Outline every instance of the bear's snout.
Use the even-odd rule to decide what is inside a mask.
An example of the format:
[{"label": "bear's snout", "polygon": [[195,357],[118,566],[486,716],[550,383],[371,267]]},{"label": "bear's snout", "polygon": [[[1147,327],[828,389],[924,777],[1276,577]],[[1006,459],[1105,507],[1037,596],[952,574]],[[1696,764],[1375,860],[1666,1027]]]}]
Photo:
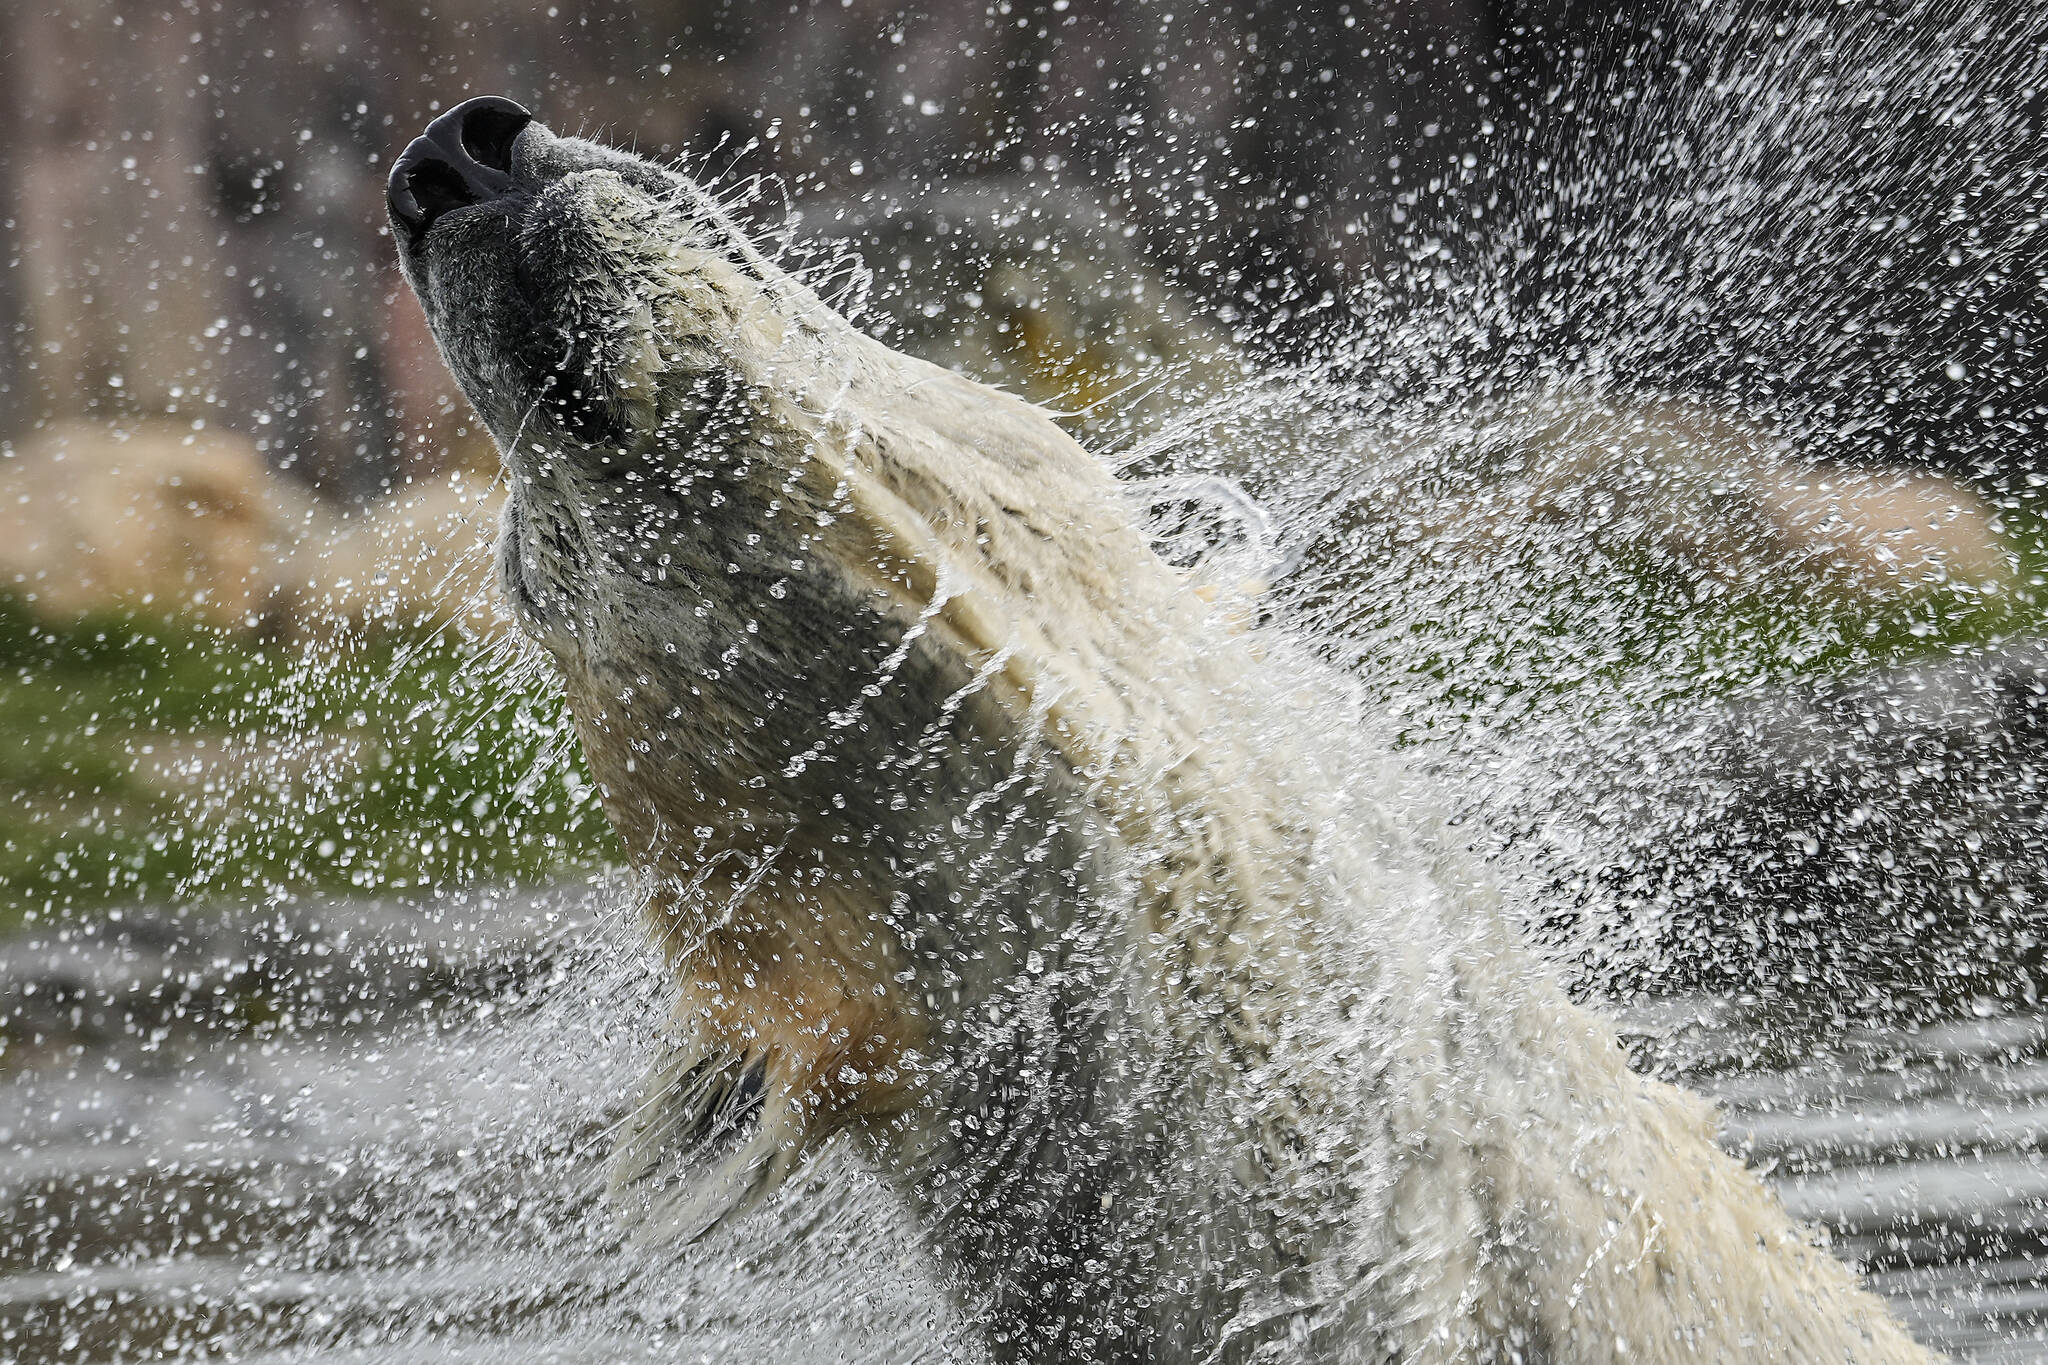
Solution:
[{"label": "bear's snout", "polygon": [[436,221],[449,212],[496,199],[512,192],[511,159],[513,141],[533,121],[531,114],[515,102],[497,95],[470,98],[432,121],[423,135],[411,142],[394,164],[387,185],[387,203],[392,221],[415,247]]}]

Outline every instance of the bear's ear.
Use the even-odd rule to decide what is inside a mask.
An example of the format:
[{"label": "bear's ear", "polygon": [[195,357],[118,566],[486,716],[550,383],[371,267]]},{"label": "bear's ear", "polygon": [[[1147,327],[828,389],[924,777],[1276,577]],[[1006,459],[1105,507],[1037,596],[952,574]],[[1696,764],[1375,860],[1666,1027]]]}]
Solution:
[{"label": "bear's ear", "polygon": [[785,1079],[775,1075],[769,1060],[689,1041],[668,1043],[645,1079],[639,1103],[621,1124],[607,1182],[608,1200],[640,1245],[700,1238],[720,1223],[758,1205],[781,1185],[801,1161],[809,1144]]}]

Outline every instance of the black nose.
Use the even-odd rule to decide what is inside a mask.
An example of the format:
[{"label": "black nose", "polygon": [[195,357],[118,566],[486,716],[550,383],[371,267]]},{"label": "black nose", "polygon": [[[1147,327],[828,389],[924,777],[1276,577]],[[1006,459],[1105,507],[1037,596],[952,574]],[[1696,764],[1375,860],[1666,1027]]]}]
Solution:
[{"label": "black nose", "polygon": [[454,209],[495,199],[511,190],[510,161],[513,139],[533,119],[529,112],[511,100],[495,95],[466,100],[433,120],[422,135],[409,144],[393,166],[387,185],[387,202],[392,219],[416,244],[439,217]]}]

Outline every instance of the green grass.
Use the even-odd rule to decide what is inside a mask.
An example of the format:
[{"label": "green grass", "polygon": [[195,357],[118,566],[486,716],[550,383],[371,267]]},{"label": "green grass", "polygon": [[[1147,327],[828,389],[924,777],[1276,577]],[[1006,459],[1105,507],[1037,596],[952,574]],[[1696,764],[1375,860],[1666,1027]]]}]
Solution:
[{"label": "green grass", "polygon": [[[537,669],[511,675],[463,647],[435,639],[385,636],[340,643],[275,643],[132,616],[51,628],[0,598],[0,927],[96,912],[124,902],[227,903],[314,892],[393,893],[479,880],[529,881],[614,860],[618,853],[585,779],[559,703]],[[2005,509],[2006,532],[2021,558],[2018,590],[1989,597],[1934,593],[1877,616],[1759,598],[1702,600],[1653,575],[1623,573],[1603,581],[1631,595],[1627,611],[1555,582],[1483,585],[1471,612],[1413,624],[1411,659],[1438,679],[1437,719],[1490,711],[1700,699],[1751,683],[1847,672],[2047,628],[2048,524],[2032,506]]]},{"label": "green grass", "polygon": [[580,770],[558,703],[537,679],[523,686],[459,647],[426,639],[385,638],[334,645],[264,642],[138,617],[112,618],[52,629],[0,599],[0,926],[60,918],[124,902],[246,902],[283,894],[328,891],[383,892],[477,880],[530,880],[611,859],[616,850]]},{"label": "green grass", "polygon": [[1612,554],[1585,539],[1504,545],[1486,573],[1414,571],[1400,586],[1361,590],[1338,571],[1304,607],[1381,682],[1380,703],[1397,709],[1396,742],[1407,745],[1470,739],[1491,743],[1562,718],[1583,726],[1620,714],[1690,709],[1745,690],[1869,672],[1919,658],[2048,633],[2048,524],[2039,497],[1999,502],[2000,534],[2016,558],[2016,573],[1994,591],[1935,584],[1888,594],[1842,594],[1799,572],[1754,582],[1715,581],[1676,572],[1622,549]]},{"label": "green grass", "polygon": [[2048,632],[2048,512],[2038,498],[1996,498],[1999,533],[2016,560],[2016,572],[2005,590],[1989,594],[1957,589],[1934,589],[1879,610],[1830,609],[1754,598],[1702,625],[1700,649],[1731,659],[1744,673],[1731,683],[1854,673],[1926,657]]}]

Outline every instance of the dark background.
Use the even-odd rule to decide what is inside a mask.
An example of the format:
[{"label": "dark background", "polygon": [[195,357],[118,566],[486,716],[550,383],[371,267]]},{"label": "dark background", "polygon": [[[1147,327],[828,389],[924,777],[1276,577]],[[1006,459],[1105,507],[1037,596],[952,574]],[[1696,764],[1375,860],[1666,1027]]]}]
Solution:
[{"label": "dark background", "polygon": [[[255,436],[271,462],[346,500],[445,459],[462,413],[393,265],[380,202],[388,160],[437,111],[478,92],[510,94],[552,125],[691,160],[721,178],[773,171],[799,205],[996,176],[1093,199],[1134,229],[1144,252],[1255,352],[1279,361],[1332,355],[1331,338],[1411,314],[1472,355],[1460,366],[1377,378],[1462,392],[1558,376],[1726,396],[1826,432],[1839,455],[1919,460],[2023,482],[2047,399],[2039,366],[2044,22],[2030,7],[1908,3],[1616,10],[1563,3],[1267,4],[1191,0],[578,2],[526,6],[350,0],[308,6],[34,0],[0,11],[0,214],[9,268],[0,275],[0,439],[62,416],[193,419]],[[1370,371],[1372,354],[1352,346],[1341,364]]]}]

